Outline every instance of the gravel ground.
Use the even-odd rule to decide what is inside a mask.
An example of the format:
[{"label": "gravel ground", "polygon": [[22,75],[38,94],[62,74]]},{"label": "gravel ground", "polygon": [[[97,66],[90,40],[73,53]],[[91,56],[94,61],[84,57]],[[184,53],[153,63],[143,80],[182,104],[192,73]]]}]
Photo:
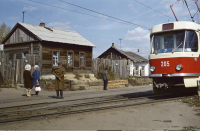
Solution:
[{"label": "gravel ground", "polygon": [[[93,112],[81,114],[77,114],[66,116],[53,117],[41,118],[38,120],[31,120],[23,121],[8,123],[0,123],[0,130],[94,130],[99,129],[106,130],[110,129],[115,130],[119,129],[126,130],[165,130],[163,129],[170,130],[180,130],[185,127],[192,126],[200,128],[200,116],[194,115],[196,114],[195,107],[190,107],[186,104],[176,100],[177,101],[172,101],[153,104],[137,106],[125,108],[115,109],[104,111]],[[152,87],[145,87],[141,89],[141,87],[132,87],[132,90],[137,91],[141,91],[138,89],[144,90],[148,91]],[[2,96],[2,91],[4,95],[10,92],[12,92],[11,89],[8,92],[3,89],[0,93]],[[124,89],[117,89],[115,90],[110,90],[110,92],[119,90],[123,93]],[[98,90],[94,91],[82,91],[85,92],[99,92],[102,92]],[[0,96],[0,99],[6,97]],[[44,93],[42,98],[45,97],[45,93]],[[80,92],[72,92],[77,94]],[[126,88],[127,91],[130,88]]]}]

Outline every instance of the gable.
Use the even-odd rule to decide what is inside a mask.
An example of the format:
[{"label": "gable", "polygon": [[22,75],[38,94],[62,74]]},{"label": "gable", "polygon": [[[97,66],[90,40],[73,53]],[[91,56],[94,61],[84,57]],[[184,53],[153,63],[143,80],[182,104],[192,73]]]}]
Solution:
[{"label": "gable", "polygon": [[10,35],[9,33],[4,43],[7,44],[9,44],[18,43],[31,41],[38,40],[34,35],[27,30],[21,26],[17,26],[17,28],[14,28],[14,30],[10,32]]}]

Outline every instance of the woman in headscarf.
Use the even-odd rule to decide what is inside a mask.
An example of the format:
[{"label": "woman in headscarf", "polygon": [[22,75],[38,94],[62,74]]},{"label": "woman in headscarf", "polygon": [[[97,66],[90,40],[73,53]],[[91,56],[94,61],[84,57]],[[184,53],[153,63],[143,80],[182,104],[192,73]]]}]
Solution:
[{"label": "woman in headscarf", "polygon": [[31,65],[27,64],[25,67],[25,70],[23,74],[24,82],[24,87],[26,88],[27,96],[27,97],[31,97],[31,91],[33,86],[32,79],[33,79],[31,75],[30,68],[31,70]]},{"label": "woman in headscarf", "polygon": [[[32,75],[33,79],[32,83],[33,81],[33,87],[37,87],[35,86],[40,83],[40,72],[38,71],[39,67],[40,66],[36,65],[34,67],[34,71]],[[39,93],[39,91],[35,91],[35,92],[36,97]]]}]

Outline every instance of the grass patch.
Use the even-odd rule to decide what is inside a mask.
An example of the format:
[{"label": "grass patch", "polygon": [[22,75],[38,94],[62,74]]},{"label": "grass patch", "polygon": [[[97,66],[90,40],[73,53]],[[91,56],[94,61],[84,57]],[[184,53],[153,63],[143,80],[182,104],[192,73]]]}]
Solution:
[{"label": "grass patch", "polygon": [[89,74],[85,74],[85,78],[90,78],[90,75]]},{"label": "grass patch", "polygon": [[72,88],[70,88],[70,91],[76,91],[76,89]]},{"label": "grass patch", "polygon": [[152,84],[152,81],[138,82],[138,81],[134,79],[134,76],[130,76],[127,78],[130,85],[131,84],[132,86],[136,86],[147,85]]},{"label": "grass patch", "polygon": [[182,102],[186,103],[190,106],[200,107],[200,101],[198,100],[198,96],[197,95],[191,98],[187,98],[182,100]]},{"label": "grass patch", "polygon": [[183,130],[191,130],[200,129],[199,127],[193,126],[189,126],[187,127],[183,127]]},{"label": "grass patch", "polygon": [[70,88],[70,91],[83,90],[87,89],[83,86],[78,86],[80,87],[76,89],[74,88]]},{"label": "grass patch", "polygon": [[8,80],[4,80],[1,86],[6,86],[10,85],[10,81],[7,79]]},{"label": "grass patch", "polygon": [[79,79],[83,76],[79,74],[81,73],[75,72],[74,71],[75,77],[74,78],[78,79],[76,80],[81,80]]},{"label": "grass patch", "polygon": [[115,80],[116,79],[115,72],[116,71],[112,70],[112,67],[108,66],[104,67],[103,65],[102,69],[101,67],[97,75],[94,76],[98,79],[103,79],[102,76],[103,70],[104,72],[106,67],[108,69],[107,73],[108,71],[108,80]]},{"label": "grass patch", "polygon": [[77,89],[80,90],[85,90],[85,87],[83,86],[81,86]]}]

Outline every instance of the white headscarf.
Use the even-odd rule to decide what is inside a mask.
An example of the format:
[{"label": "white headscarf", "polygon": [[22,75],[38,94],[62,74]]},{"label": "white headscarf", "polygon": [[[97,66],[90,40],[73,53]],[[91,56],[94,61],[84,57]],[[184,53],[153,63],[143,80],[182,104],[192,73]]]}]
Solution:
[{"label": "white headscarf", "polygon": [[34,66],[38,71],[39,67],[38,65],[37,65]]},{"label": "white headscarf", "polygon": [[31,66],[32,65],[28,64],[25,66],[25,70],[29,70],[30,71],[31,70]]}]

